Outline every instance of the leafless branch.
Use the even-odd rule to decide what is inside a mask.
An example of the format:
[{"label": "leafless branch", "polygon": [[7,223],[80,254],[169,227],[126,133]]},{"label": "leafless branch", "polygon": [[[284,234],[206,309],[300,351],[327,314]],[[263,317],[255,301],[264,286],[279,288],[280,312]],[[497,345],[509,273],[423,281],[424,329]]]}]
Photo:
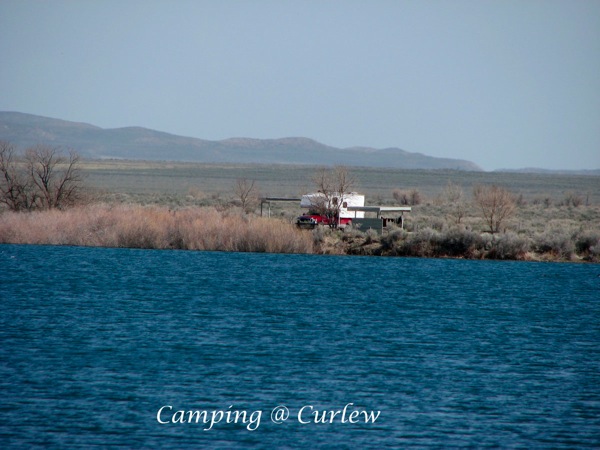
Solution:
[{"label": "leafless branch", "polygon": [[331,170],[321,169],[312,177],[318,191],[317,192],[322,195],[313,197],[313,207],[319,214],[327,216],[331,227],[336,227],[340,211],[346,197],[354,188],[356,184],[356,180],[349,172],[347,168],[339,166]]},{"label": "leafless branch", "polygon": [[245,178],[241,178],[236,180],[236,184],[234,190],[236,196],[240,201],[242,209],[248,213],[253,203],[256,199],[257,193],[255,180],[249,180]]},{"label": "leafless branch", "polygon": [[476,185],[473,190],[474,199],[476,204],[480,210],[487,227],[492,234],[499,232],[502,226],[515,212],[515,203],[514,196],[508,190],[494,185],[490,186]]}]

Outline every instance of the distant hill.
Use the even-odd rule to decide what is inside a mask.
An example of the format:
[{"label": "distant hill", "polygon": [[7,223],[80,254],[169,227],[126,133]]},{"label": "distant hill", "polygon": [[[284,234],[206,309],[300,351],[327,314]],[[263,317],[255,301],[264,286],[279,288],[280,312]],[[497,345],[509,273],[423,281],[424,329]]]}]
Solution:
[{"label": "distant hill", "polygon": [[596,176],[600,176],[600,169],[592,169],[570,170],[555,170],[547,169],[535,168],[527,167],[529,168],[515,169],[498,169],[493,172],[518,173],[531,173],[538,174],[561,175],[581,175]]},{"label": "distant hill", "polygon": [[473,162],[457,159],[433,157],[418,153],[411,153],[398,148],[377,149],[364,147],[342,148],[331,147],[307,138],[295,137],[276,139],[233,138],[219,141],[213,141],[181,136],[139,127],[104,129],[92,125],[15,112],[0,112],[0,140],[9,141],[20,149],[40,144],[75,149],[82,157],[97,159],[117,158],[124,159],[164,160],[212,163],[244,163],[334,165],[401,168],[406,169],[451,169],[477,171],[483,170]]}]

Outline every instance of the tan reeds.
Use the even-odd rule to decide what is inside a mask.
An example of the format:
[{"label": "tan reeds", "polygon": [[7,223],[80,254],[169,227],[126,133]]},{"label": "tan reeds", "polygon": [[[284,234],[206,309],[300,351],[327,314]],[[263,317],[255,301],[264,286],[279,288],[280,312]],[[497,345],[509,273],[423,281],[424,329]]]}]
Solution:
[{"label": "tan reeds", "polygon": [[165,207],[145,207],[137,205],[92,205],[63,211],[53,210],[24,213],[6,212],[0,215],[0,243],[40,244],[143,248],[288,253],[313,253],[312,234],[298,230],[291,224],[278,219],[269,219],[246,215],[238,211],[218,211],[214,208],[192,208],[173,211]]}]

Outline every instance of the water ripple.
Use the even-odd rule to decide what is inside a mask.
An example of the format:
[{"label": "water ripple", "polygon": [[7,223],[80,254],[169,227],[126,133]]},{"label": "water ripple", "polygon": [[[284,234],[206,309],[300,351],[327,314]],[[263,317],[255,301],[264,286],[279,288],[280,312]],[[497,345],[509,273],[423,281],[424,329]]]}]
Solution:
[{"label": "water ripple", "polygon": [[[279,255],[0,245],[0,292],[3,310],[0,320],[0,388],[3,396],[0,444],[4,447],[80,448],[118,446],[130,448],[233,447],[357,448],[458,447],[596,448],[600,446],[600,281],[596,265],[509,262]],[[158,424],[155,413],[163,404],[185,409],[241,409],[266,411],[258,430],[250,431],[240,424],[220,424],[208,432],[199,424]],[[351,402],[363,409],[382,411],[379,419],[373,424],[272,424],[268,417],[271,408],[284,403],[297,415],[304,404],[323,409],[338,409]]]}]

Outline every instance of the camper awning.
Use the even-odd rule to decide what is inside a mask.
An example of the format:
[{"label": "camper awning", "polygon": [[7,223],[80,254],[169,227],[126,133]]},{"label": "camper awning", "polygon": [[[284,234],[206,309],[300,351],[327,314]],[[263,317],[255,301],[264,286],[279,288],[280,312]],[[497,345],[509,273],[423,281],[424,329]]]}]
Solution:
[{"label": "camper awning", "polygon": [[378,218],[382,213],[400,213],[409,212],[413,209],[409,206],[396,207],[380,206],[350,206],[346,209],[351,212],[359,212],[357,211],[366,212],[371,212],[376,213]]}]

